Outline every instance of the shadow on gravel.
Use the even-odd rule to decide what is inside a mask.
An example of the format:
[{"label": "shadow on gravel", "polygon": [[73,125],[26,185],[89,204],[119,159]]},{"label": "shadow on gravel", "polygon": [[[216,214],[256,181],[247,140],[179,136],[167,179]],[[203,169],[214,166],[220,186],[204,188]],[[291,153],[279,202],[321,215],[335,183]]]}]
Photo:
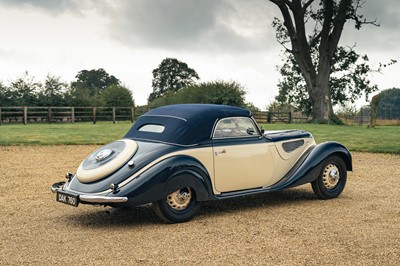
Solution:
[{"label": "shadow on gravel", "polygon": [[300,205],[305,202],[314,201],[318,201],[318,200],[313,192],[304,188],[294,188],[281,191],[263,193],[218,201],[208,202],[204,205],[200,213],[205,216],[210,215],[216,215],[226,213],[231,213],[241,211],[251,210],[256,209],[275,208],[279,208],[284,207],[290,205]]},{"label": "shadow on gravel", "polygon": [[[84,211],[65,217],[68,223],[72,223],[79,226],[96,227],[120,227],[127,226],[131,227],[136,225],[140,226],[145,225],[149,225],[160,224],[163,222],[157,216],[150,205],[142,206],[120,209],[110,209],[101,207],[97,208],[93,211],[87,212]],[[115,211],[111,214],[108,214],[105,210],[110,210]]]},{"label": "shadow on gravel", "polygon": [[[304,204],[304,202],[314,201],[318,201],[312,191],[300,188],[295,188],[282,191],[265,193],[217,201],[206,202],[203,206],[199,214],[206,220],[208,216],[223,215],[227,213],[232,213],[241,211],[257,209],[274,208]],[[64,217],[65,223],[72,224],[79,226],[94,227],[122,227],[127,226],[131,227],[136,225],[139,226],[153,226],[156,224],[164,224],[162,220],[157,217],[150,205],[141,206],[116,210],[111,214],[106,213],[107,208],[95,209],[88,212],[83,211],[75,214]]]}]

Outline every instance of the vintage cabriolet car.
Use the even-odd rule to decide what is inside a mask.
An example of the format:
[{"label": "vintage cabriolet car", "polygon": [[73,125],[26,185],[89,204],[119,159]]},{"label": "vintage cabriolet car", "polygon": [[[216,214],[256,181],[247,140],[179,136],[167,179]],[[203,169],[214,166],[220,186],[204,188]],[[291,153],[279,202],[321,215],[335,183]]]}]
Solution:
[{"label": "vintage cabriolet car", "polygon": [[347,171],[352,171],[352,160],[349,151],[341,144],[334,142],[326,142],[316,145],[313,136],[305,131],[297,130],[265,132],[258,127],[249,110],[231,106],[202,104],[183,104],[160,107],[147,112],[138,119],[123,138],[102,147],[87,157],[80,165],[75,174],[67,174],[67,181],[53,184],[52,188],[58,202],[74,206],[81,204],[103,205],[120,208],[151,203],[157,215],[164,220],[171,223],[188,221],[198,212],[203,202],[284,189],[310,183],[316,195],[322,199],[331,199],[339,196],[346,185]]}]

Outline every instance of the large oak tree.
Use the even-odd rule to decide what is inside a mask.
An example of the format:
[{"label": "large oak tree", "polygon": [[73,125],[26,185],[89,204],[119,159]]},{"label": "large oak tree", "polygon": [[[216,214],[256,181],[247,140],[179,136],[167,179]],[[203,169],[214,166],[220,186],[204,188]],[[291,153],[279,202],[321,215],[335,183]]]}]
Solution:
[{"label": "large oak tree", "polygon": [[[345,23],[349,20],[354,20],[356,29],[360,29],[361,25],[366,24],[377,24],[373,21],[366,21],[363,15],[358,14],[358,10],[366,2],[362,0],[323,0],[319,1],[311,0],[268,0],[278,6],[282,14],[283,22],[276,18],[273,24],[277,31],[277,40],[285,47],[288,52],[292,54],[298,66],[306,84],[306,88],[311,103],[313,120],[317,122],[327,122],[333,116],[332,100],[329,80],[331,73],[333,60]],[[316,54],[311,50],[316,46]]]}]

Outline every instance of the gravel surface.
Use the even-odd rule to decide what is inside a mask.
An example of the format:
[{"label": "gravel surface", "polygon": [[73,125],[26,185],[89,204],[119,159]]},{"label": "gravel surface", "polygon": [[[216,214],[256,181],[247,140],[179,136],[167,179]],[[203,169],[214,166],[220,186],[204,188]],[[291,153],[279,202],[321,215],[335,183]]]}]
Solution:
[{"label": "gravel surface", "polygon": [[400,262],[400,156],[377,154],[353,153],[354,172],[349,173],[347,186],[339,198],[327,201],[319,200],[313,194],[310,185],[275,193],[271,193],[207,203],[192,221],[182,224],[164,224],[153,212],[149,206],[120,210],[111,215],[104,213],[105,208],[80,205],[76,208],[57,203],[50,189],[51,184],[62,180],[66,171],[76,171],[79,164],[96,146],[25,146],[21,147],[0,147],[0,265],[149,265],[172,265],[179,263],[202,265],[396,265]]}]

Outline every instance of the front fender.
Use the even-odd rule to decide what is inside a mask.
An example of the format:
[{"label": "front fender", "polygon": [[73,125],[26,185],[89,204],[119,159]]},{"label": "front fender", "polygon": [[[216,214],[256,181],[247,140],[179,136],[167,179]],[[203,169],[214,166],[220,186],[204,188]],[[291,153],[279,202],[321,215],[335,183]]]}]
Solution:
[{"label": "front fender", "polygon": [[192,157],[184,155],[178,155],[164,160],[153,166],[136,178],[121,188],[117,196],[124,196],[128,197],[128,201],[125,205],[138,205],[157,201],[162,199],[172,192],[186,186],[193,188],[196,193],[196,199],[199,201],[205,201],[213,198],[211,182],[206,168],[196,159]]},{"label": "front fender", "polygon": [[345,163],[348,172],[353,170],[352,163],[352,157],[348,149],[343,145],[337,142],[323,142],[323,143],[316,145],[316,146],[312,151],[306,161],[313,165],[321,163],[324,159],[332,155],[336,155],[342,158]]},{"label": "front fender", "polygon": [[275,190],[297,186],[311,182],[318,178],[320,172],[323,164],[326,158],[330,156],[335,155],[343,159],[346,165],[347,171],[352,171],[352,158],[350,153],[346,147],[339,143],[335,142],[325,142],[315,146],[304,154],[295,165],[282,180],[270,187],[271,190]]}]

